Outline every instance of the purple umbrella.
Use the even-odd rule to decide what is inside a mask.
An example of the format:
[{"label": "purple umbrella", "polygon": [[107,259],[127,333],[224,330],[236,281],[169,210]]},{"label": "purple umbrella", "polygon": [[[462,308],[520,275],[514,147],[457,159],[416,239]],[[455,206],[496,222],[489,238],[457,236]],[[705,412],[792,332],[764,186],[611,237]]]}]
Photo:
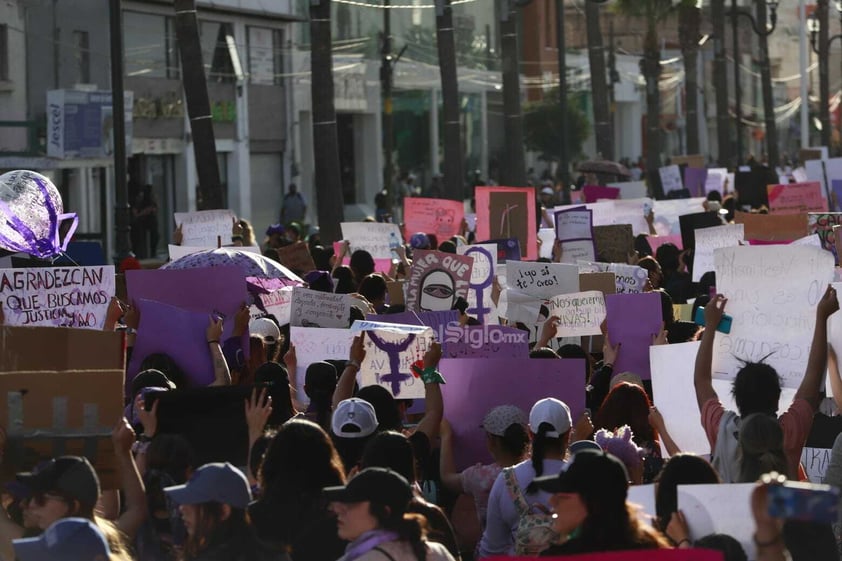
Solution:
[{"label": "purple umbrella", "polygon": [[181,269],[220,266],[236,266],[240,268],[246,277],[254,277],[264,279],[279,279],[284,285],[305,284],[301,278],[279,263],[260,254],[232,247],[224,247],[220,248],[198,251],[166,264],[161,269]]}]

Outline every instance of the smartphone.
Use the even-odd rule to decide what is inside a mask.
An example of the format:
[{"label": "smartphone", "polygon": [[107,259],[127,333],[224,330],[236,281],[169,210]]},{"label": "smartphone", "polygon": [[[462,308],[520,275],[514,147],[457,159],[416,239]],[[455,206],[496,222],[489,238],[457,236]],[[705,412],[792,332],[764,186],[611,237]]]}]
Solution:
[{"label": "smartphone", "polygon": [[836,523],[838,519],[840,492],[838,488],[828,485],[797,482],[787,482],[782,485],[776,485],[768,487],[768,512],[770,516],[783,519],[830,524]]},{"label": "smartphone", "polygon": [[[716,327],[717,331],[727,334],[730,333],[732,325],[732,317],[726,314],[723,314],[721,321]],[[693,322],[701,326],[705,326],[704,309],[703,307],[697,307]]]}]

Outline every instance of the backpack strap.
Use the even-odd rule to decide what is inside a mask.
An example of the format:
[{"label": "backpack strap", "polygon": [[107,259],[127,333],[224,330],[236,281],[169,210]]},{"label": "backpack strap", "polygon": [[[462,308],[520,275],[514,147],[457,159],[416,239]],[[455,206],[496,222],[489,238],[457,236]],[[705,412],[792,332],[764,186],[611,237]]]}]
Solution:
[{"label": "backpack strap", "polygon": [[514,469],[511,467],[507,467],[502,470],[503,477],[510,497],[513,501],[515,507],[520,517],[529,514],[530,510],[529,504],[524,496],[515,476]]},{"label": "backpack strap", "polygon": [[396,561],[394,557],[384,549],[382,547],[378,546],[374,548],[373,547],[372,551],[376,551],[384,555],[388,560],[389,561]]}]

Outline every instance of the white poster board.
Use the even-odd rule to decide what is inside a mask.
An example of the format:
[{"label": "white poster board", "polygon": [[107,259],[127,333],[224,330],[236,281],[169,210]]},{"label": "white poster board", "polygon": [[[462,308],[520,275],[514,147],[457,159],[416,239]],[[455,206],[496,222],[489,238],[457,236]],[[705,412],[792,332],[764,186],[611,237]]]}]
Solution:
[{"label": "white poster board", "polygon": [[182,240],[181,245],[191,247],[216,248],[222,245],[231,245],[232,229],[236,217],[232,211],[227,209],[190,212],[174,212],[174,219],[177,226],[181,226],[182,234]]},{"label": "white poster board", "polygon": [[693,273],[692,278],[693,282],[699,282],[703,274],[714,270],[714,261],[713,257],[715,249],[726,247],[734,247],[740,245],[744,240],[744,224],[729,224],[725,225],[699,229],[695,230],[695,250],[693,254]]}]

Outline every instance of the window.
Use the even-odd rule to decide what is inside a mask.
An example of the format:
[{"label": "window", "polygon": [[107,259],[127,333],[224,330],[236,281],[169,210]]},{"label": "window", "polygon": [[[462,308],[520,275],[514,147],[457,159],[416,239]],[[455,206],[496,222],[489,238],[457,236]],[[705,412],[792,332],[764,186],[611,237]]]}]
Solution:
[{"label": "window", "polygon": [[277,85],[282,84],[283,62],[283,31],[274,29],[259,27],[248,27],[248,67],[250,84]]},{"label": "window", "polygon": [[85,84],[90,83],[90,62],[89,35],[87,31],[73,30],[72,37],[74,48],[75,72],[75,82]]},{"label": "window", "polygon": [[8,26],[4,24],[0,24],[0,81],[7,81],[10,79],[9,72],[9,57],[8,34]]},{"label": "window", "polygon": [[[232,58],[232,54],[236,55],[236,45],[234,41],[233,27],[231,23],[224,22],[200,21],[200,38],[203,60],[208,82],[234,82],[236,78]],[[229,49],[229,39],[234,51]]]},{"label": "window", "polygon": [[138,76],[180,79],[180,64],[179,57],[176,47],[176,42],[174,18],[161,15],[124,11],[124,35],[125,71],[127,76]]}]

